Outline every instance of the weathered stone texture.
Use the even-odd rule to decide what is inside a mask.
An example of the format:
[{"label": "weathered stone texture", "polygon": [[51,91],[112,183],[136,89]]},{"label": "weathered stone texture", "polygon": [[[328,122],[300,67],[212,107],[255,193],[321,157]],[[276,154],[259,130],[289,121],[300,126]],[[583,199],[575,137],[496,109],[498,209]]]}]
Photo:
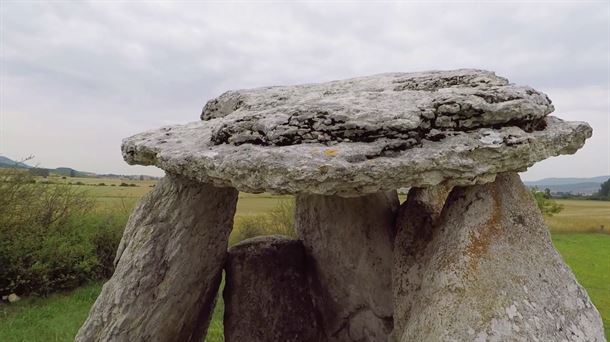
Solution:
[{"label": "weathered stone texture", "polygon": [[207,103],[201,116],[204,121],[168,127],[139,134],[123,141],[123,156],[129,164],[155,165],[170,172],[213,184],[234,187],[244,192],[305,193],[350,197],[407,187],[427,187],[444,182],[453,185],[471,185],[492,181],[497,173],[523,170],[538,161],[557,155],[574,153],[591,134],[591,128],[583,122],[566,122],[546,116],[555,109],[546,95],[531,88],[515,85],[489,71],[469,69],[412,73],[390,73],[324,83],[230,91]]},{"label": "weathered stone texture", "polygon": [[225,342],[239,342],[243,341],[258,342],[277,341],[296,342],[303,341],[316,342],[323,341],[323,333],[319,325],[310,292],[307,275],[308,269],[304,248],[300,241],[280,236],[266,236],[246,240],[230,248],[226,268],[224,331]]},{"label": "weathered stone texture", "polygon": [[392,257],[392,240],[395,213],[398,207],[398,196],[394,191],[353,198],[344,198],[333,196],[309,195],[298,195],[296,201],[295,228],[304,245],[312,264],[311,283],[316,307],[320,312],[326,334],[331,341],[385,341],[392,329],[392,302],[391,279]]},{"label": "weathered stone texture", "polygon": [[217,187],[188,180],[182,177],[167,175],[140,202],[128,221],[116,258],[116,268],[113,276],[104,286],[87,319],[76,337],[76,341],[200,341],[207,328],[219,285],[226,252],[228,236],[231,230],[238,192],[234,189]]},{"label": "weathered stone texture", "polygon": [[538,120],[554,110],[547,96],[531,88],[516,86],[488,71],[469,69],[415,73],[390,73],[317,84],[261,88],[228,92],[207,103],[201,116],[203,120],[225,118],[222,125],[213,131],[212,140],[215,144],[227,143],[237,145],[248,143],[259,145],[294,145],[304,143],[321,143],[331,145],[340,142],[370,142],[382,139],[387,146],[395,150],[409,148],[418,144],[434,130],[465,130],[509,123],[528,129],[535,129]]},{"label": "weathered stone texture", "polygon": [[522,184],[516,174],[502,174],[493,183],[455,189],[451,192],[429,242],[424,245],[418,260],[421,278],[418,290],[403,295],[404,300],[409,301],[411,309],[403,329],[393,334],[403,341],[604,341],[602,324],[599,314],[590,301],[584,289],[580,286],[551,243],[549,234],[542,217],[529,192]]},{"label": "weathered stone texture", "polygon": [[408,194],[407,199],[399,208],[396,220],[396,236],[394,242],[394,259],[392,272],[393,282],[394,308],[394,331],[399,333],[403,330],[412,314],[411,307],[415,298],[411,295],[417,292],[420,288],[424,270],[420,262],[427,245],[432,238],[434,229],[451,188],[445,184],[427,188],[411,188]]}]

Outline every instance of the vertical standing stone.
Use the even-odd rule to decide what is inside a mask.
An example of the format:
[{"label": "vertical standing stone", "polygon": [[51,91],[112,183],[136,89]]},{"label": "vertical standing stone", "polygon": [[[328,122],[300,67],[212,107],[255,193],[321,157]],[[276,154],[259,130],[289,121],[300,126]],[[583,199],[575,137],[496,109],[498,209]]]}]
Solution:
[{"label": "vertical standing stone", "polygon": [[226,254],[228,236],[231,230],[238,192],[231,188],[219,188],[177,176],[167,175],[156,186],[153,191],[144,197],[131,215],[117,253],[115,271],[111,279],[105,284],[86,321],[76,336],[76,341],[201,341],[208,325],[221,277],[222,269]]},{"label": "vertical standing stone", "polygon": [[439,185],[427,188],[411,188],[406,201],[399,208],[396,221],[396,236],[394,242],[394,258],[392,274],[393,280],[394,310],[394,331],[402,331],[409,320],[411,315],[411,306],[414,299],[411,294],[416,292],[421,285],[422,274],[423,270],[419,261],[432,237],[434,227],[439,217],[446,199],[451,188],[444,185]]},{"label": "vertical standing stone", "polygon": [[325,332],[330,340],[343,341],[385,341],[392,329],[392,295],[391,284],[392,254],[392,241],[395,212],[398,206],[398,196],[394,191],[386,193],[382,192],[361,197],[347,198],[332,196],[301,194],[296,197],[296,209],[295,228],[304,245],[313,265],[313,272],[311,280],[315,304],[323,319]]},{"label": "vertical standing stone", "polygon": [[300,241],[280,236],[266,236],[247,240],[230,248],[226,268],[226,280],[224,292],[225,305],[224,326],[224,337],[227,342],[239,342],[243,341],[256,342],[279,341],[286,342],[318,342],[323,340],[314,308],[307,279],[307,263],[304,249]]},{"label": "vertical standing stone", "polygon": [[604,341],[601,318],[585,292],[551,244],[549,232],[531,195],[515,174],[502,174],[493,183],[453,189],[430,239],[418,261],[422,270],[421,284],[417,290],[407,294],[412,313],[402,330],[394,334],[404,341]]}]

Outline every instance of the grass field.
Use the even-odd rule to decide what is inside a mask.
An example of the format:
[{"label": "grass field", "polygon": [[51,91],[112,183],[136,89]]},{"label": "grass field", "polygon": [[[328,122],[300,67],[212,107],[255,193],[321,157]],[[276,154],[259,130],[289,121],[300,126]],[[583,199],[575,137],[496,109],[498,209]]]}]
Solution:
[{"label": "grass field", "polygon": [[552,232],[557,233],[565,232],[572,233],[576,232],[585,233],[599,233],[610,234],[610,202],[606,201],[574,200],[556,200],[565,207],[560,213],[556,214],[551,217],[547,217],[546,220]]},{"label": "grass field", "polygon": [[[593,301],[602,315],[604,321],[606,336],[610,337],[610,234],[610,202],[580,201],[565,200],[559,202],[565,206],[561,213],[546,219],[551,229],[553,242],[582,285],[586,288]],[[28,298],[12,305],[0,304],[0,342],[72,341],[74,335],[86,317],[89,309],[101,289],[101,283],[93,283],[70,292],[53,295],[47,298]],[[114,180],[83,178],[69,178],[62,181],[81,182],[85,185],[73,185],[87,191],[89,195],[95,198],[99,209],[108,210],[130,210],[139,197],[152,189],[153,181]],[[282,196],[240,194],[236,216],[241,217],[261,214],[270,211],[289,196]],[[222,297],[220,295],[208,333],[207,341],[223,341],[222,322],[223,308]],[[122,181],[137,186],[123,187],[118,186]],[[102,181],[106,186],[98,186]]]},{"label": "grass field", "polygon": [[564,260],[571,268],[579,282],[587,291],[591,299],[601,314],[604,325],[606,337],[610,340],[610,235],[606,234],[596,234],[594,233],[586,234],[556,233],[552,235],[554,245],[558,249]]}]

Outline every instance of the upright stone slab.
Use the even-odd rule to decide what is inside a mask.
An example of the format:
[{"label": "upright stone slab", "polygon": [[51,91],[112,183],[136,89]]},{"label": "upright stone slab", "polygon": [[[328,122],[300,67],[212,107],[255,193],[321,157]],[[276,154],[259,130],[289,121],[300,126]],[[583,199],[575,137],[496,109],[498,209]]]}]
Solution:
[{"label": "upright stone slab", "polygon": [[228,236],[231,230],[238,192],[231,188],[220,188],[188,180],[182,177],[167,175],[140,202],[130,218],[116,256],[116,269],[111,279],[105,284],[86,321],[76,336],[77,341],[201,341],[207,328],[219,285],[226,252]]},{"label": "upright stone slab", "polygon": [[419,260],[422,278],[420,288],[406,295],[411,303],[411,315],[398,335],[402,341],[604,341],[602,324],[599,314],[558,253],[552,246],[548,230],[530,193],[522,184],[516,174],[504,174],[498,176],[494,183],[454,189],[449,197],[430,241],[425,247]]},{"label": "upright stone slab", "polygon": [[243,341],[256,342],[278,341],[287,342],[318,342],[324,340],[313,305],[307,278],[307,263],[304,248],[300,241],[280,236],[266,236],[246,240],[230,248],[226,268],[226,276],[224,294],[225,303],[224,326],[224,337],[227,342],[239,342]]},{"label": "upright stone slab", "polygon": [[392,273],[393,280],[394,312],[394,331],[402,332],[412,314],[417,316],[418,312],[412,313],[411,308],[414,298],[412,294],[420,288],[424,270],[420,262],[427,245],[432,238],[435,225],[439,217],[451,188],[445,185],[440,185],[427,188],[411,188],[408,194],[407,199],[399,208],[396,221],[396,236],[394,242],[394,259]]},{"label": "upright stone slab", "polygon": [[313,265],[312,282],[315,304],[323,319],[326,334],[331,341],[385,341],[392,329],[392,293],[391,289],[392,243],[394,216],[399,204],[397,194],[393,191],[352,198],[343,198],[335,196],[311,195],[302,194],[297,196],[295,226],[298,234],[304,245]]}]

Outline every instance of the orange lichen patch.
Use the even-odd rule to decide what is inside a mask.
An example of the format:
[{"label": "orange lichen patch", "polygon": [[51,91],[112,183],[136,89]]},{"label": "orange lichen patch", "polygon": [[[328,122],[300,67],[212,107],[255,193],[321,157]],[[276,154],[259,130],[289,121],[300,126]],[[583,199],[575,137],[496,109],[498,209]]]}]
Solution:
[{"label": "orange lichen patch", "polygon": [[501,223],[503,216],[500,206],[498,195],[495,186],[489,187],[493,200],[493,208],[491,217],[480,230],[478,236],[474,232],[470,232],[470,242],[466,249],[466,253],[468,256],[468,263],[467,267],[470,272],[475,272],[478,268],[480,259],[487,253],[492,242],[499,234],[501,230]]},{"label": "orange lichen patch", "polygon": [[334,149],[326,149],[324,152],[325,155],[330,156],[336,156],[338,153],[338,151]]}]

